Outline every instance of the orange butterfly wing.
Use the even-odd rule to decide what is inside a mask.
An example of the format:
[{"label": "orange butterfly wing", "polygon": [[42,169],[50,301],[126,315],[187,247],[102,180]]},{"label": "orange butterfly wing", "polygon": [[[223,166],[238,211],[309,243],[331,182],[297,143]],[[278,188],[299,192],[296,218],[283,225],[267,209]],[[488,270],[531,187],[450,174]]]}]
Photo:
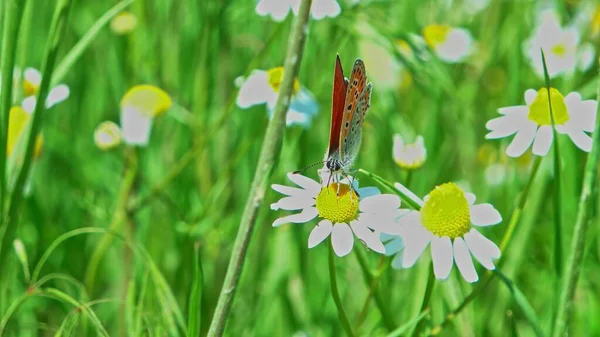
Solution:
[{"label": "orange butterfly wing", "polygon": [[[345,148],[348,148],[348,137],[351,133],[353,134],[359,132],[355,128],[360,128],[362,125],[352,125],[354,115],[357,110],[357,106],[366,86],[366,72],[363,60],[357,59],[354,64],[345,98],[343,117],[341,123],[341,131],[339,135],[339,143],[342,144],[342,150],[340,154],[341,159],[344,160]],[[361,109],[360,113],[366,113],[366,109]],[[368,94],[370,95],[370,90]]]},{"label": "orange butterfly wing", "polygon": [[340,141],[340,131],[342,124],[344,109],[346,103],[346,99],[348,84],[348,80],[344,76],[339,55],[337,55],[334,71],[334,75],[332,99],[331,121],[330,132],[328,156],[331,157],[332,154],[339,151]]}]

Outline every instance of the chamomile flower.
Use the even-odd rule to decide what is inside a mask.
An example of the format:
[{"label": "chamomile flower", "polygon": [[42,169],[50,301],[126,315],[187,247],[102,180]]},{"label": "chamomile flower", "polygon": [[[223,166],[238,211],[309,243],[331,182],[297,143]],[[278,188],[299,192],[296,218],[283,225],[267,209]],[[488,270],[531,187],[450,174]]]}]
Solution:
[{"label": "chamomile flower", "polygon": [[420,168],[425,162],[427,154],[423,137],[421,136],[417,136],[414,143],[405,143],[403,137],[399,134],[395,134],[393,142],[393,156],[394,160],[400,168],[410,170]]},{"label": "chamomile flower", "polygon": [[[273,20],[278,21],[284,20],[291,9],[295,16],[298,13],[300,5],[300,0],[259,0],[256,7],[256,13],[262,16],[271,16]],[[311,7],[311,15],[314,20],[319,20],[325,17],[337,17],[341,12],[341,8],[336,0],[313,0]]]},{"label": "chamomile flower", "polygon": [[105,121],[100,124],[96,129],[94,135],[94,140],[97,147],[102,150],[109,150],[114,148],[120,145],[122,141],[122,136],[121,131],[118,125],[113,122],[109,121]]},{"label": "chamomile flower", "polygon": [[[493,139],[504,138],[516,134],[514,138],[506,150],[506,154],[511,157],[519,157],[533,144],[532,153],[541,157],[547,154],[551,146],[553,139],[552,125],[548,100],[548,91],[545,87],[536,91],[529,88],[525,93],[525,100],[527,105],[501,108],[497,111],[503,116],[488,121],[486,128],[491,132],[486,135],[486,139]],[[564,97],[556,88],[550,88],[550,95],[556,131],[561,134],[567,134],[578,148],[589,153],[592,145],[592,139],[586,132],[592,132],[596,116],[597,101],[593,100],[582,100],[580,93],[573,92]]]},{"label": "chamomile flower", "polygon": [[137,24],[137,17],[133,14],[129,12],[125,11],[120,13],[111,20],[110,27],[113,32],[118,35],[123,35],[127,34],[131,32],[136,28]]},{"label": "chamomile flower", "polygon": [[[21,92],[23,97],[19,97],[19,99],[23,98],[20,104],[26,111],[31,112],[35,109],[36,97],[39,91],[42,79],[42,75],[39,70],[30,67],[21,72],[21,68],[15,67],[13,74],[13,92],[15,96],[13,100],[16,104],[17,94]],[[46,99],[46,108],[50,108],[57,104],[62,102],[68,98],[70,94],[70,90],[68,86],[64,84],[60,84],[52,88],[51,88]],[[16,85],[22,78],[22,87],[20,91],[16,90]]]},{"label": "chamomile flower", "polygon": [[148,144],[152,127],[153,119],[168,110],[172,105],[172,101],[170,97],[166,92],[159,88],[151,85],[137,85],[130,89],[124,96],[121,101],[121,112],[120,116],[122,135],[125,143],[132,145],[144,146]]},{"label": "chamomile flower", "polygon": [[[255,70],[245,80],[241,85],[237,98],[237,105],[241,108],[245,109],[255,105],[266,104],[269,116],[272,116],[277,98],[283,78],[283,67],[277,67],[266,71],[262,70]],[[295,80],[292,97],[287,115],[286,123],[288,126],[296,124],[306,127],[311,123],[313,117],[317,114],[319,107],[312,93]]]},{"label": "chamomile flower", "polygon": [[354,235],[363,242],[368,248],[380,253],[384,253],[385,249],[379,237],[375,232],[398,234],[400,229],[396,219],[406,211],[400,209],[400,199],[397,195],[385,194],[379,194],[379,190],[372,187],[357,189],[344,181],[328,183],[327,171],[322,171],[323,184],[299,174],[288,174],[288,178],[301,188],[273,184],[272,189],[287,196],[271,205],[271,209],[276,210],[280,209],[301,212],[279,218],[273,223],[274,227],[289,223],[306,223],[318,218],[319,222],[311,231],[308,241],[308,247],[312,248],[330,237],[335,254],[341,257],[350,253],[354,244]]},{"label": "chamomile flower", "polygon": [[407,81],[404,73],[408,73],[403,67],[401,63],[397,61],[390,51],[378,43],[368,38],[365,38],[358,41],[359,52],[366,66],[369,70],[369,77],[378,84],[378,89],[394,89],[405,84],[401,82]]},{"label": "chamomile flower", "polygon": [[580,44],[580,35],[577,29],[573,26],[562,27],[558,16],[551,10],[544,10],[540,15],[540,20],[531,37],[523,43],[523,48],[524,52],[535,71],[540,77],[544,77],[544,72],[542,58],[540,50],[544,51],[548,71],[548,75],[552,78],[564,73],[572,73],[576,69],[587,70],[593,63],[595,51],[589,46]]},{"label": "chamomile flower", "polygon": [[453,27],[449,25],[432,24],[427,26],[423,30],[423,37],[428,45],[442,61],[449,63],[457,63],[462,62],[473,52],[473,38],[471,34],[468,30],[461,28]]},{"label": "chamomile flower", "polygon": [[[466,282],[475,282],[479,279],[473,262],[473,257],[488,270],[495,269],[494,260],[499,258],[501,253],[496,244],[480,234],[477,228],[495,225],[502,221],[501,214],[489,203],[475,205],[475,196],[470,193],[466,193],[454,183],[447,183],[436,187],[422,202],[420,211],[413,210],[399,219],[402,230],[401,237],[405,246],[397,251],[401,256],[394,259],[401,259],[401,268],[411,268],[429,245],[433,262],[434,273],[437,279],[447,279],[455,263]],[[398,190],[407,190],[403,185],[396,184]],[[390,253],[394,250],[390,247]]]}]

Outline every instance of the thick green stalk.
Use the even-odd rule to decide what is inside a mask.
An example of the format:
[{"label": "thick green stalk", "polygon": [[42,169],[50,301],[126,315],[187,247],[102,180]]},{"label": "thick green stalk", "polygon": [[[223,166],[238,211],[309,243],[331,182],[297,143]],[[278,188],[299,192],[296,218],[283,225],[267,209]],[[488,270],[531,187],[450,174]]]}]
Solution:
[{"label": "thick green stalk", "polygon": [[303,54],[305,41],[308,30],[308,21],[312,0],[302,0],[296,21],[290,34],[288,49],[284,65],[284,74],[272,117],[267,128],[250,192],[244,210],[236,238],[223,285],[209,330],[208,336],[219,336],[223,334],[240,277],[260,205],[261,205],[280,150],[287,112],[293,90],[293,85],[299,70]]},{"label": "thick green stalk", "polygon": [[0,247],[0,265],[3,265],[4,259],[6,255],[7,249],[4,249],[13,239],[19,217],[18,213],[23,196],[24,186],[31,167],[36,138],[41,128],[43,114],[45,107],[45,103],[50,87],[50,83],[59,49],[66,29],[69,11],[72,4],[72,0],[61,0],[56,4],[53,20],[50,29],[42,70],[42,79],[36,105],[31,123],[27,140],[27,144],[23,164],[20,169],[11,197],[4,230]]},{"label": "thick green stalk", "polygon": [[[5,210],[6,182],[6,166],[7,162],[6,153],[9,117],[9,113],[12,103],[13,91],[13,72],[17,47],[19,29],[22,18],[24,8],[26,4],[26,0],[6,0],[4,8],[4,23],[2,41],[1,58],[1,75],[2,73],[0,112],[0,229],[3,223]],[[0,244],[0,252],[5,247]]]},{"label": "thick green stalk", "polygon": [[[600,158],[600,119],[598,115],[600,112],[600,103],[596,112],[596,122],[593,134],[592,149],[587,159],[584,176],[583,184],[578,207],[578,212],[571,244],[570,253],[562,279],[563,281],[559,296],[558,309],[553,328],[553,337],[563,336],[567,327],[570,312],[573,302],[573,298],[582,263],[585,240],[586,233],[593,207],[594,195],[597,191],[597,179],[598,165]],[[597,100],[600,100],[600,76],[598,80]]]},{"label": "thick green stalk", "polygon": [[354,335],[349,320],[345,311],[343,305],[339,292],[337,284],[337,279],[335,267],[335,258],[332,243],[330,239],[329,246],[329,252],[328,257],[329,265],[330,283],[332,296],[338,311],[338,316],[341,324],[349,337],[353,337]]}]

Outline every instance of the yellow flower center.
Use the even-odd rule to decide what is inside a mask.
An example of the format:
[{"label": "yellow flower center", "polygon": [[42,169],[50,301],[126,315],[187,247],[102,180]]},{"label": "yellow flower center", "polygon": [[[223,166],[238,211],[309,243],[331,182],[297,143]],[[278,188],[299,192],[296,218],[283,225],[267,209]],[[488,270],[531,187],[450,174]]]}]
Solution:
[{"label": "yellow flower center", "polygon": [[[274,91],[274,92],[278,93],[280,89],[283,78],[284,67],[278,67],[274,68],[267,71],[268,75],[268,80],[269,84]],[[300,86],[298,81],[296,78],[294,81],[294,85],[293,92],[294,94],[298,91]]]},{"label": "yellow flower center", "polygon": [[446,183],[435,188],[429,195],[429,197],[421,209],[420,214],[422,223],[425,228],[432,233],[440,237],[446,236],[452,238],[461,237],[469,231],[470,227],[470,214],[468,202],[463,191],[455,183]]},{"label": "yellow flower center", "polygon": [[358,211],[358,196],[354,190],[349,185],[340,183],[332,183],[327,187],[322,188],[316,199],[316,206],[320,217],[329,220],[334,223],[348,223],[356,218]]},{"label": "yellow flower center", "polygon": [[[14,106],[10,108],[9,117],[9,121],[7,145],[6,151],[7,151],[6,157],[10,157],[16,149],[22,135],[31,117],[22,107],[18,106]],[[34,154],[34,159],[40,156],[42,151],[43,145],[43,138],[41,134],[36,137],[36,140]]]},{"label": "yellow flower center", "polygon": [[401,40],[397,40],[396,44],[397,46],[399,51],[406,56],[412,56],[412,49],[409,44],[406,40],[400,39]]},{"label": "yellow flower center", "polygon": [[592,34],[593,36],[599,33],[600,31],[600,5],[597,5],[592,20],[591,24],[591,28]]},{"label": "yellow flower center", "polygon": [[23,81],[23,90],[24,96],[31,96],[36,95],[39,89],[39,85],[37,84],[32,83],[29,81],[25,79]]},{"label": "yellow flower center", "polygon": [[[535,122],[539,125],[552,125],[548,95],[548,89],[544,88],[538,90],[537,95],[533,103],[529,106],[528,119]],[[558,90],[554,88],[550,88],[550,93],[552,109],[554,117],[554,124],[561,125],[567,122],[569,118],[568,110],[565,103],[564,98]]]},{"label": "yellow flower center", "polygon": [[565,56],[566,54],[567,49],[565,45],[563,44],[557,44],[551,48],[551,52],[556,55],[559,56]]},{"label": "yellow flower center", "polygon": [[137,85],[130,89],[123,97],[121,103],[122,111],[126,107],[132,107],[144,114],[150,117],[155,117],[169,109],[172,105],[172,101],[169,95],[161,89],[152,85]]},{"label": "yellow flower center", "polygon": [[439,45],[445,42],[447,38],[447,36],[451,30],[451,26],[445,25],[432,24],[427,26],[423,30],[423,35],[426,42],[431,48],[435,48]]}]

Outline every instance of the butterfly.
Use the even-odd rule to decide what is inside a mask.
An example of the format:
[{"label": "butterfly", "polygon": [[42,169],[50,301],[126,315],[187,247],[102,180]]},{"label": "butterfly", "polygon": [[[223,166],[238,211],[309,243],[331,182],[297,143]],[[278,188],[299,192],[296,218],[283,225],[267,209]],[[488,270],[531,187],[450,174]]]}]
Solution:
[{"label": "butterfly", "polygon": [[365,65],[361,59],[355,60],[349,80],[344,77],[343,71],[339,55],[337,55],[334,71],[331,119],[329,143],[324,162],[332,175],[339,173],[347,175],[358,154],[361,142],[362,130],[362,125],[369,107],[372,88],[372,84],[367,82]]}]

